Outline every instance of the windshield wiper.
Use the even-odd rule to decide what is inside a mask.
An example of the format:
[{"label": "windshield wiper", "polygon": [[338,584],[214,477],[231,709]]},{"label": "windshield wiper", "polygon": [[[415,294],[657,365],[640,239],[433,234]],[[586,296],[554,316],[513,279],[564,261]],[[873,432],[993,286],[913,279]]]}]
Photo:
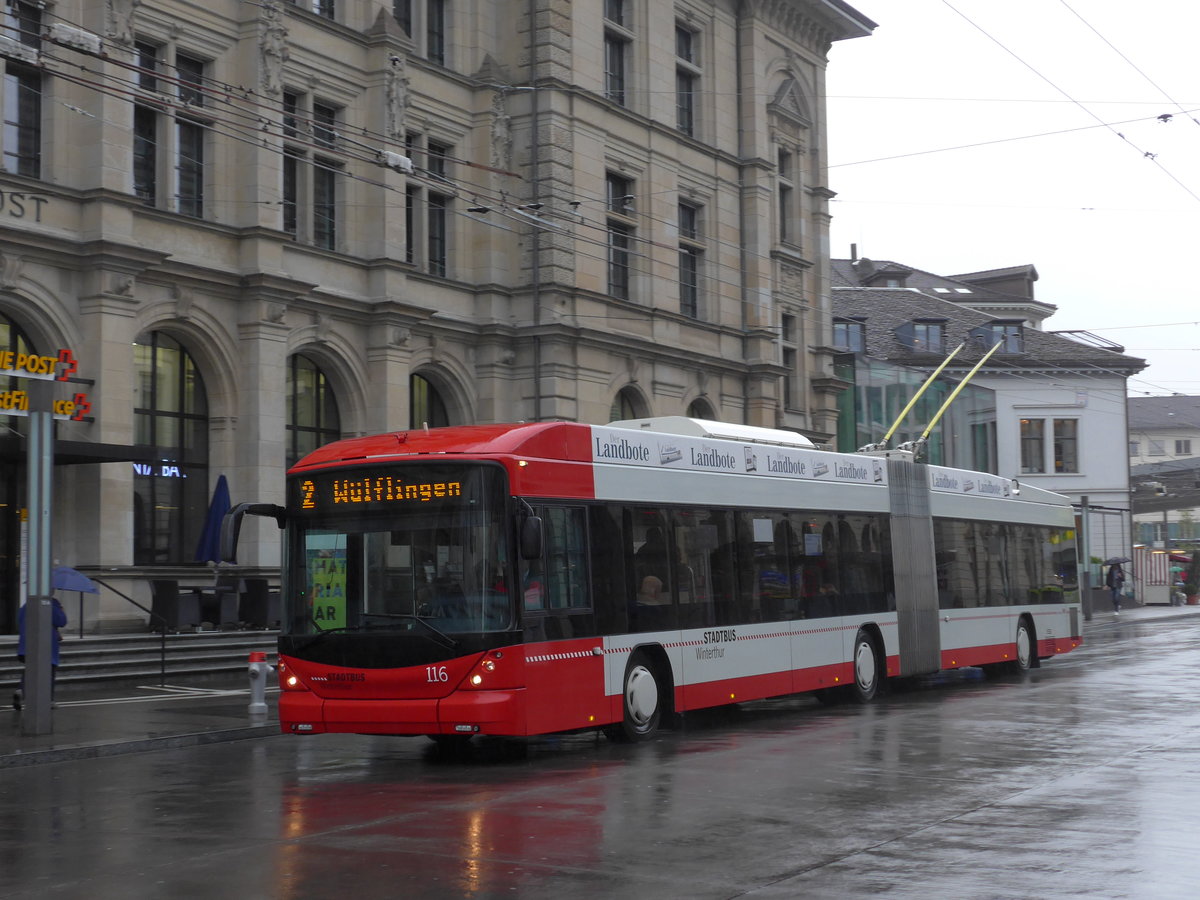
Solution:
[{"label": "windshield wiper", "polygon": [[308,642],[304,644],[303,649],[313,646],[329,635],[336,634],[354,633],[371,630],[384,626],[375,626],[368,623],[361,623],[357,625],[342,626],[327,628],[323,626],[315,620],[310,619],[310,623],[316,631]]},{"label": "windshield wiper", "polygon": [[457,648],[458,642],[435,626],[425,618],[415,614],[373,613],[364,613],[364,616],[415,621],[426,628],[440,640],[436,641],[449,649]]},{"label": "windshield wiper", "polygon": [[[405,620],[411,620],[421,625],[431,633],[431,639],[448,649],[457,648],[459,642],[449,636],[424,618],[414,614],[364,613],[363,617]],[[314,620],[309,620],[317,631],[303,646],[304,650],[313,646],[331,634],[357,633],[388,628],[387,624],[363,622],[357,625],[325,628]]]}]

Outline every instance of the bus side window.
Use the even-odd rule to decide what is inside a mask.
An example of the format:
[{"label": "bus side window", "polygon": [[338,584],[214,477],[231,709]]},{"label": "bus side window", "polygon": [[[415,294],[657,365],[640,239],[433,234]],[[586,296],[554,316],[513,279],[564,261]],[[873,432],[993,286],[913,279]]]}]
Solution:
[{"label": "bus side window", "polygon": [[674,603],[673,572],[668,543],[669,530],[663,513],[658,510],[634,508],[631,512],[628,546],[632,555],[634,603],[631,630],[641,632],[669,629],[676,627],[676,612]]},{"label": "bus side window", "polygon": [[773,551],[774,522],[768,515],[740,510],[737,514],[736,540],[737,544],[736,552],[738,584],[736,590],[739,601],[719,624],[736,624],[740,621],[759,622],[764,621],[764,603],[769,607],[768,599],[779,593],[779,586],[787,575],[779,569],[779,564]]},{"label": "bus side window", "polygon": [[653,514],[646,525],[635,520],[633,537],[635,549],[633,554],[635,579],[639,605],[644,606],[670,605],[671,601],[669,552],[666,534],[666,527],[659,515]]},{"label": "bus side window", "polygon": [[726,510],[686,509],[673,512],[674,568],[680,627],[708,627],[716,623],[733,598],[732,531],[732,513]]},{"label": "bus side window", "polygon": [[626,586],[626,560],[621,525],[622,511],[620,507],[596,505],[588,508],[592,567],[590,583],[596,612],[596,624],[599,634],[619,634],[629,631],[628,590]]}]

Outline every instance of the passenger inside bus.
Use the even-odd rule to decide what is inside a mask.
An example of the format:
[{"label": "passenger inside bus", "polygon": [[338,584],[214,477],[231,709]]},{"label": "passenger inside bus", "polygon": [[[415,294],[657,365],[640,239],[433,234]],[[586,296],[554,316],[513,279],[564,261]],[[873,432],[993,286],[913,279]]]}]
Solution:
[{"label": "passenger inside bus", "polygon": [[645,541],[635,554],[635,571],[638,582],[638,605],[643,606],[658,606],[669,605],[671,601],[668,585],[668,567],[666,545],[661,531],[657,526],[653,526],[647,531]]},{"label": "passenger inside bus", "polygon": [[[635,602],[631,624],[634,631],[644,632],[676,627],[675,609],[673,603],[671,572],[667,546],[662,526],[655,524],[646,529],[643,542],[634,554],[633,563]],[[636,545],[636,532],[633,539]]]}]

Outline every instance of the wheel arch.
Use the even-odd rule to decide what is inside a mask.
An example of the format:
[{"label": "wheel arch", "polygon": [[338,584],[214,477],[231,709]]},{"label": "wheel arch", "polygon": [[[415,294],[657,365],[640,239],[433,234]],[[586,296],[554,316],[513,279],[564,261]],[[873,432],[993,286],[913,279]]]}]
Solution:
[{"label": "wheel arch", "polygon": [[887,682],[888,677],[887,654],[887,647],[881,627],[874,621],[859,623],[856,633],[860,630],[866,633],[875,645],[877,660],[878,673],[881,687]]},{"label": "wheel arch", "polygon": [[671,661],[664,647],[660,644],[651,642],[634,646],[626,662],[628,668],[629,660],[639,653],[643,654],[652,665],[660,685],[660,701],[663,705],[663,716],[672,715],[675,711],[675,689],[676,679]]}]

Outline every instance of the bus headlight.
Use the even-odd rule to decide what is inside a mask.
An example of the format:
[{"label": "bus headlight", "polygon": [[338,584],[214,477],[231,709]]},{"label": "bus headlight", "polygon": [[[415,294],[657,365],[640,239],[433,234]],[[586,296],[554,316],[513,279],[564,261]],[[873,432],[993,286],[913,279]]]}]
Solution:
[{"label": "bus headlight", "polygon": [[278,680],[281,690],[288,691],[301,691],[306,689],[296,674],[290,672],[285,664],[281,662],[277,664],[278,674]]},{"label": "bus headlight", "polygon": [[517,688],[522,669],[508,662],[503,652],[499,650],[491,650],[481,656],[460,683],[461,690],[503,690]]}]

